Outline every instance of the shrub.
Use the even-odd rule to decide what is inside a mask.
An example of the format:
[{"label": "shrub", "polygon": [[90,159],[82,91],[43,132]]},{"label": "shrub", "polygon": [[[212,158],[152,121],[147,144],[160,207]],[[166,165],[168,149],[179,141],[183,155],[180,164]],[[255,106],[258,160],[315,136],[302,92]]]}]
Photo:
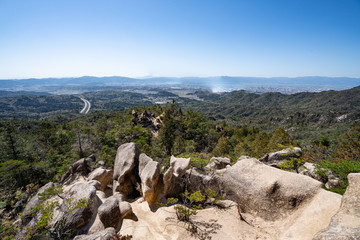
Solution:
[{"label": "shrub", "polygon": [[328,189],[329,190],[337,193],[342,194],[345,192],[346,188],[348,185],[348,181],[347,176],[349,173],[360,172],[360,163],[359,161],[355,161],[345,160],[347,161],[334,162],[325,160],[320,163],[317,167],[317,174],[324,178],[325,179],[327,179],[327,174],[328,170],[332,170],[339,178],[340,182],[339,186],[334,188]]}]

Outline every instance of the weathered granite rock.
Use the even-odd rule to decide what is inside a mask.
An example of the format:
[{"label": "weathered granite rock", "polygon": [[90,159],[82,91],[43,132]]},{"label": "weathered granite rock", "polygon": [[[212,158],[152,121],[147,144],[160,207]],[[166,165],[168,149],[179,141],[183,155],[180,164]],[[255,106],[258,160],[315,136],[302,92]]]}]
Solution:
[{"label": "weathered granite rock", "polygon": [[145,154],[140,154],[139,161],[139,174],[141,181],[141,188],[142,194],[145,200],[151,205],[157,202],[158,201],[159,191],[161,191],[162,187],[162,182],[159,181],[161,176],[160,169],[160,165],[158,162],[154,161],[149,157]]},{"label": "weathered granite rock", "polygon": [[96,190],[98,190],[102,191],[102,186],[100,182],[96,180],[91,180],[87,182],[89,185],[94,186]]},{"label": "weathered granite rock", "polygon": [[113,170],[109,170],[102,168],[104,167],[99,167],[90,173],[88,177],[88,181],[95,180],[99,181],[101,184],[101,188],[100,190],[104,191],[108,185],[112,182],[113,176]]},{"label": "weathered granite rock", "polygon": [[276,233],[278,239],[286,240],[295,239],[312,239],[317,232],[327,226],[330,218],[335,214],[340,205],[340,195],[321,189],[322,183],[303,175],[284,171],[266,165],[255,159],[243,159],[224,171],[220,174],[214,174],[225,193],[227,199],[235,201],[238,205],[239,213],[250,215],[255,219],[261,219],[261,227],[267,231]]},{"label": "weathered granite rock", "polygon": [[114,165],[113,184],[113,192],[119,192],[126,197],[131,197],[135,196],[139,194],[137,190],[137,182],[140,182],[138,172],[139,150],[135,143],[127,143],[122,145],[118,148],[116,156]]},{"label": "weathered granite rock", "polygon": [[32,218],[32,215],[31,210],[41,204],[42,201],[39,200],[39,194],[43,193],[45,190],[51,187],[54,187],[55,185],[55,184],[51,182],[49,183],[48,183],[39,189],[37,193],[30,199],[23,211],[23,214],[21,220],[23,225],[27,225]]},{"label": "weathered granite rock", "polygon": [[121,218],[122,215],[120,210],[119,205],[122,200],[122,195],[119,193],[115,193],[114,195],[108,198],[102,203],[98,209],[98,213],[99,217],[105,228],[112,227],[116,229],[118,226],[120,222]]},{"label": "weathered granite rock", "polygon": [[316,168],[315,164],[307,162],[306,162],[301,166],[299,174],[301,174],[307,176],[308,176],[317,180],[320,180],[320,175],[319,177],[316,173]]},{"label": "weathered granite rock", "polygon": [[185,178],[186,183],[188,191],[191,192],[195,192],[200,190],[200,191],[204,193],[208,188],[217,192],[220,190],[219,187],[219,183],[217,182],[217,178],[214,177],[216,173],[206,174],[199,173],[195,168],[191,168],[186,171]]},{"label": "weathered granite rock", "polygon": [[132,112],[133,117],[132,121],[135,125],[137,124],[141,124],[143,127],[150,128],[152,132],[156,132],[160,129],[161,125],[161,120],[160,116],[156,117],[155,116],[154,114],[151,114],[146,111],[143,112],[139,114],[139,113],[134,110]]},{"label": "weathered granite rock", "polygon": [[170,167],[166,172],[164,175],[163,179],[164,185],[164,195],[168,197],[172,196],[176,196],[182,192],[183,192],[184,188],[184,182],[182,178],[184,175],[190,163],[190,158],[177,158],[173,156],[171,156],[170,163]]},{"label": "weathered granite rock", "polygon": [[81,159],[77,161],[71,165],[70,166],[68,170],[62,177],[60,182],[64,185],[68,185],[79,179],[79,177],[83,177],[87,176],[90,171],[89,163],[95,161],[95,157],[94,155],[90,155],[89,157]]},{"label": "weathered granite rock", "polygon": [[[60,211],[58,211],[56,215],[55,214],[52,221],[53,228],[56,228],[61,225],[64,230],[68,232],[78,230],[83,227],[95,218],[97,210],[99,204],[96,195],[96,191],[95,187],[90,185],[86,183],[81,182],[70,185],[64,188],[64,199],[72,199],[71,203],[63,202],[60,207]],[[88,205],[85,207],[76,208],[71,211],[68,211],[75,203],[81,199],[85,199],[88,201]]]},{"label": "weathered granite rock", "polygon": [[222,169],[226,167],[226,166],[231,164],[231,160],[229,158],[223,157],[213,157],[210,159],[210,163],[205,166],[206,171],[207,170],[211,170]]},{"label": "weathered granite rock", "polygon": [[349,185],[346,190],[346,191],[342,198],[341,205],[339,210],[331,219],[329,226],[315,235],[314,240],[351,240],[360,239],[360,173],[352,173],[348,175]]},{"label": "weathered granite rock", "polygon": [[290,160],[290,158],[299,158],[302,154],[302,152],[301,148],[297,147],[293,147],[295,148],[287,148],[280,151],[269,153],[264,156],[258,160],[268,165],[275,167],[280,163],[287,160]]},{"label": "weathered granite rock", "polygon": [[226,170],[220,180],[227,190],[227,196],[238,203],[242,211],[251,213],[259,216],[267,220],[273,220],[280,217],[286,212],[298,207],[306,200],[312,198],[321,187],[321,183],[313,179],[300,175],[291,173],[267,166],[255,159],[244,159]]},{"label": "weathered granite rock", "polygon": [[252,158],[250,156],[246,155],[241,155],[238,159],[238,161],[242,161],[241,160]]},{"label": "weathered granite rock", "polygon": [[113,240],[118,239],[117,234],[114,228],[110,227],[103,230],[90,235],[79,235],[74,238],[74,240]]},{"label": "weathered granite rock", "polygon": [[332,170],[329,170],[327,173],[327,182],[325,183],[325,187],[327,188],[331,188],[339,186],[340,182],[340,180]]},{"label": "weathered granite rock", "polygon": [[119,203],[120,212],[121,218],[126,218],[131,216],[133,212],[132,213],[132,208],[129,202],[123,201]]}]

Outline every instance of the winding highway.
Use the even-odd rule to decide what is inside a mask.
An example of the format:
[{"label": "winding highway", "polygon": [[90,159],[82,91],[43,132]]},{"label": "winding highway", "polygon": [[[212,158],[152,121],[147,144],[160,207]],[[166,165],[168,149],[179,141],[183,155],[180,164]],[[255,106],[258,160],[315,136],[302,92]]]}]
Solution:
[{"label": "winding highway", "polygon": [[91,107],[91,103],[87,100],[81,97],[79,98],[84,102],[85,106],[84,107],[80,112],[82,114],[87,114],[89,111]]}]

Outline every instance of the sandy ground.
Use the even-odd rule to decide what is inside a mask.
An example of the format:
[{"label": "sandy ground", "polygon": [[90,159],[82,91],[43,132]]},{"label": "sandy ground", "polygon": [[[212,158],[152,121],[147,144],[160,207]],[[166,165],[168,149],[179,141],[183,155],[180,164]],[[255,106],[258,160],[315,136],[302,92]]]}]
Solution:
[{"label": "sandy ground", "polygon": [[198,230],[196,232],[192,233],[188,230],[190,225],[182,222],[178,221],[174,210],[172,206],[168,207],[162,207],[154,212],[151,211],[147,203],[140,199],[132,203],[131,203],[134,214],[137,216],[137,221],[130,219],[125,219],[122,224],[120,234],[125,235],[132,235],[134,240],[137,239],[155,239],[159,240],[178,239],[204,239],[223,240],[232,239],[236,240],[247,239],[272,239],[269,235],[259,229],[248,224],[243,221],[241,221],[236,206],[224,210],[216,207],[207,208],[203,210],[199,210],[197,215],[191,217],[192,221]]}]

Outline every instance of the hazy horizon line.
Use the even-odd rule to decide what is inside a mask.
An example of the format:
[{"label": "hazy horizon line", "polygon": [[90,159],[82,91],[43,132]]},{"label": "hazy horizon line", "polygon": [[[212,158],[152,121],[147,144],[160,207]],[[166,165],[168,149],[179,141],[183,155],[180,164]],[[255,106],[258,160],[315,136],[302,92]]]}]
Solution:
[{"label": "hazy horizon line", "polygon": [[99,78],[105,78],[118,77],[134,79],[141,79],[162,78],[171,78],[175,79],[190,78],[213,78],[230,77],[237,78],[235,77],[244,78],[264,78],[268,79],[277,78],[289,78],[287,79],[296,78],[312,78],[310,77],[319,78],[343,78],[356,79],[360,79],[360,75],[359,77],[339,76],[329,76],[313,75],[293,76],[295,77],[283,76],[257,76],[235,75],[223,75],[201,76],[149,76],[140,76],[136,77],[128,76],[116,75],[106,76],[84,75],[80,76],[64,77],[39,77],[17,78],[0,78],[0,81],[5,80],[22,80],[39,79],[37,80],[46,79],[64,79],[68,78],[72,79],[88,77]]}]

